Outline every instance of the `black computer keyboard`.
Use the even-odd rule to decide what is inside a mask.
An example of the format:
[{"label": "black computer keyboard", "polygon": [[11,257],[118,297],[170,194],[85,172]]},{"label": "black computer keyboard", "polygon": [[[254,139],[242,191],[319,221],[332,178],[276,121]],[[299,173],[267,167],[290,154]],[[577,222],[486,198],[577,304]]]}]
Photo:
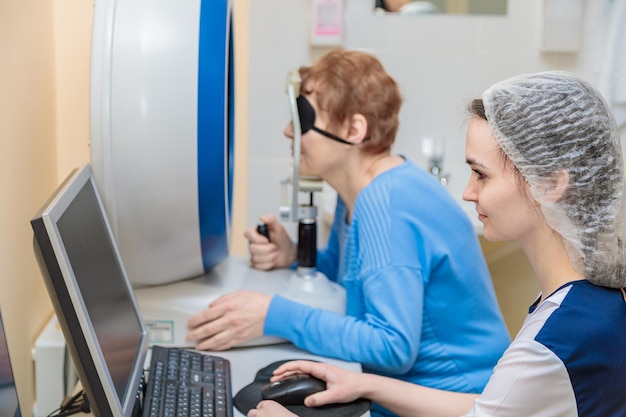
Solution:
[{"label": "black computer keyboard", "polygon": [[144,401],[143,417],[233,417],[230,364],[228,360],[189,349],[157,346],[153,346],[149,376]]}]

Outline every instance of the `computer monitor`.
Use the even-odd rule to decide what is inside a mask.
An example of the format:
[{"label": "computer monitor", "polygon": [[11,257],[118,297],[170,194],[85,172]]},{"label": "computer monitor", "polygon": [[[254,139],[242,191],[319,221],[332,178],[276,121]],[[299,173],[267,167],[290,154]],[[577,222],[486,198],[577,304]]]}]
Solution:
[{"label": "computer monitor", "polygon": [[47,288],[81,383],[87,395],[92,410],[97,417],[130,417],[136,410],[139,392],[143,379],[144,363],[148,347],[148,335],[135,300],[95,184],[89,165],[85,165],[70,174],[39,212],[30,220],[34,234],[34,248]]},{"label": "computer monitor", "polygon": [[1,313],[0,314],[0,417],[21,417],[21,413],[18,400],[15,383],[8,350],[8,346]]}]

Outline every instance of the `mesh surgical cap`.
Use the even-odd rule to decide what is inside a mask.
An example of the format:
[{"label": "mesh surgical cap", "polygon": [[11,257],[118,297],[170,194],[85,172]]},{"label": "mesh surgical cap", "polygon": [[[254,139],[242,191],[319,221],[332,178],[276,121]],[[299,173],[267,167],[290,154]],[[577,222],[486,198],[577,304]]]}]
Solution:
[{"label": "mesh surgical cap", "polygon": [[589,84],[568,73],[553,71],[518,76],[496,83],[482,94],[486,117],[501,148],[516,167],[529,185],[533,197],[540,205],[547,222],[562,237],[571,262],[589,280],[598,285],[617,288],[626,287],[626,253],[624,244],[626,220],[624,165],[616,123],[606,103],[598,91]]}]

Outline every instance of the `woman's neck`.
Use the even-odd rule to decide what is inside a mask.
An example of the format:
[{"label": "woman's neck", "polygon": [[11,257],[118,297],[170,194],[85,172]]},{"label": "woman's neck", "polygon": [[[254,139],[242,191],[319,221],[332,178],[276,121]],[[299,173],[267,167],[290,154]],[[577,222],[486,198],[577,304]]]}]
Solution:
[{"label": "woman's neck", "polygon": [[379,175],[389,170],[402,164],[404,160],[401,156],[393,155],[387,153],[381,155],[362,157],[352,161],[347,161],[342,170],[326,180],[337,192],[345,204],[348,211],[348,222],[350,220],[354,205],[360,191],[368,185]]},{"label": "woman's neck", "polygon": [[533,239],[526,242],[519,242],[528,258],[541,288],[541,301],[565,284],[572,281],[584,279],[584,275],[574,267],[565,248],[562,238],[551,229],[546,234],[545,229],[537,239]]}]

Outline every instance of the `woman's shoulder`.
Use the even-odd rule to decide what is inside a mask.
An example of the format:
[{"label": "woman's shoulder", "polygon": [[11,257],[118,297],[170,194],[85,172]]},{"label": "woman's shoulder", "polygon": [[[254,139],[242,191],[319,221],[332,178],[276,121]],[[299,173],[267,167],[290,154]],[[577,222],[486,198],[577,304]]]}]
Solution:
[{"label": "woman's shoulder", "polygon": [[431,175],[424,169],[405,157],[403,162],[377,175],[371,183],[362,190],[362,194],[367,195],[380,192],[382,190],[389,192],[399,191],[405,196],[410,196],[403,192],[412,191],[412,195],[423,190],[428,190],[429,192],[442,193],[447,193],[444,187]]},{"label": "woman's shoulder", "polygon": [[530,313],[517,338],[531,338],[557,352],[560,357],[564,358],[574,356],[594,345],[612,345],[626,350],[626,334],[622,332],[615,332],[617,328],[626,328],[626,304],[619,290],[597,286],[583,279],[566,284],[548,297]]},{"label": "woman's shoulder", "polygon": [[424,169],[410,160],[405,158],[403,163],[382,173],[360,192],[357,201],[361,205],[381,204],[394,211],[401,211],[406,210],[418,213],[434,211],[439,214],[443,209],[450,215],[456,212],[460,215],[465,215],[460,206],[445,187],[433,176]]}]

